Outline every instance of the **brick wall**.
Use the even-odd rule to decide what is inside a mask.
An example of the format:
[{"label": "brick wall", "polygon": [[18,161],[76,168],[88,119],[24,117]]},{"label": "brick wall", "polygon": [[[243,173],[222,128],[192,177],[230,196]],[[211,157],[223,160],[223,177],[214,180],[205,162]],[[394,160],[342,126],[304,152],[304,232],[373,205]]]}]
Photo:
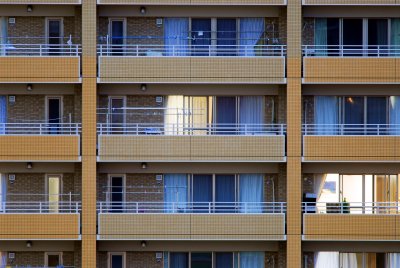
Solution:
[{"label": "brick wall", "polygon": [[314,45],[314,29],[315,25],[314,18],[303,18],[303,28],[302,37],[303,41],[302,42],[303,45]]},{"label": "brick wall", "polygon": [[306,258],[307,256],[307,266],[303,268],[314,268],[314,252],[304,252],[303,254],[303,258]]},{"label": "brick wall", "polygon": [[[20,37],[9,41],[14,44],[23,44],[21,43],[30,44],[42,44],[46,42],[45,38],[46,34],[46,17],[33,16],[31,17],[15,17],[15,24],[7,24],[8,29],[7,32],[9,38],[16,37]],[[72,37],[77,37],[79,41],[81,34],[81,27],[80,22],[75,28],[75,23],[81,18],[77,17],[69,16],[71,17],[63,17],[64,35],[65,39],[64,42],[65,44],[71,34]],[[72,40],[76,43],[81,43],[74,40]]]},{"label": "brick wall", "polygon": [[[45,265],[45,252],[21,252],[17,251],[19,252],[15,252],[15,258],[13,261],[9,259],[7,261],[7,265],[14,266],[34,266],[41,267]],[[73,266],[74,264],[74,252],[63,252],[63,265],[66,266]]]},{"label": "brick wall", "polygon": [[[8,101],[7,108],[7,123],[30,123],[45,122],[46,114],[45,116],[46,98],[44,95],[16,95],[16,100],[13,104]],[[63,95],[63,122],[69,122],[69,116],[71,113],[71,120],[74,124],[74,122],[81,122],[79,121],[75,121],[75,116],[79,114],[79,119],[81,119],[81,97],[75,97],[75,95]],[[75,98],[79,104],[75,107]]]},{"label": "brick wall", "polygon": [[283,44],[287,44],[287,13],[286,8],[282,7],[280,8],[279,25],[279,33],[280,43]]},{"label": "brick wall", "polygon": [[[46,174],[42,173],[16,173],[16,178],[14,183],[10,183],[8,179],[7,190],[7,201],[45,201],[46,199],[45,192],[46,194],[46,184],[45,182]],[[74,187],[75,181],[80,179],[75,179],[74,173],[63,173],[62,176],[63,194],[76,193]],[[65,200],[69,200],[69,196],[65,196],[61,199]],[[20,195],[25,194],[27,195]]]},{"label": "brick wall", "polygon": [[285,86],[279,86],[277,100],[276,105],[277,103],[275,110],[276,108],[277,123],[280,124],[286,124],[286,90]]}]

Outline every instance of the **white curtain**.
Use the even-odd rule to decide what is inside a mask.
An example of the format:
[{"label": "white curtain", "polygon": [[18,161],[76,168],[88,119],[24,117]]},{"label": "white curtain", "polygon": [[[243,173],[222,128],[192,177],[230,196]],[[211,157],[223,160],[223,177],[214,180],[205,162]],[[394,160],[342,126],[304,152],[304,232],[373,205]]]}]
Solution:
[{"label": "white curtain", "polygon": [[166,47],[166,56],[185,56],[188,54],[189,18],[165,18],[164,23],[164,43]]},{"label": "white curtain", "polygon": [[390,96],[389,114],[390,120],[390,129],[389,134],[392,135],[400,135],[400,96]]},{"label": "white curtain", "polygon": [[340,254],[341,258],[341,268],[354,268],[358,267],[357,257],[356,253],[342,253]]},{"label": "white curtain", "polygon": [[241,96],[240,99],[240,107],[239,122],[241,125],[240,133],[246,135],[253,134],[251,135],[257,134],[261,134],[263,129],[261,125],[264,123],[264,116],[265,104],[264,106],[265,101],[263,96]]},{"label": "white curtain", "polygon": [[240,43],[241,47],[239,53],[240,56],[254,56],[256,55],[255,51],[255,47],[258,42],[262,36],[264,32],[264,18],[240,18]]},{"label": "white curtain", "polygon": [[339,268],[339,252],[317,252],[315,253],[314,254],[314,268]]},{"label": "white curtain", "polygon": [[6,96],[3,95],[2,97],[0,94],[0,134],[5,134],[5,123],[7,123],[7,100]]},{"label": "white curtain", "polygon": [[188,180],[186,174],[165,174],[164,179],[164,189],[165,211],[168,213],[175,213],[184,212],[187,206],[188,196]]},{"label": "white curtain", "polygon": [[262,213],[262,203],[264,199],[263,192],[264,194],[264,178],[263,174],[240,174],[239,181],[239,202],[243,203],[240,209],[240,213]]},{"label": "white curtain", "polygon": [[265,266],[265,253],[263,252],[240,252],[240,267],[238,268],[264,268]]},{"label": "white curtain", "polygon": [[164,114],[165,134],[168,135],[179,135],[183,134],[183,129],[182,129],[184,117],[183,113],[183,109],[184,105],[183,96],[167,96],[166,101],[166,109]]},{"label": "white curtain", "polygon": [[0,174],[0,208],[0,212],[5,212],[5,205],[7,193],[7,182],[6,178],[4,174]]},{"label": "white curtain", "polygon": [[327,19],[325,18],[316,18],[315,21],[315,30],[314,43],[316,47],[315,55],[320,56],[326,56],[327,54]]},{"label": "white curtain", "polygon": [[400,253],[389,253],[387,254],[388,258],[388,262],[385,268],[396,268],[400,267]]},{"label": "white curtain", "polygon": [[315,107],[314,111],[315,117],[315,135],[333,135],[337,134],[338,114],[338,102],[336,96],[315,96]]},{"label": "white curtain", "polygon": [[319,199],[326,180],[327,174],[315,174],[314,183],[314,192],[317,196],[317,203]]}]

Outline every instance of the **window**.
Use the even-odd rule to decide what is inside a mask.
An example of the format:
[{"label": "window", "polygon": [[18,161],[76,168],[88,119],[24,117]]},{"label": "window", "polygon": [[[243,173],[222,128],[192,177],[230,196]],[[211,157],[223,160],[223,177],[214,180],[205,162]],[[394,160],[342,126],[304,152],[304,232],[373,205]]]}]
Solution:
[{"label": "window", "polygon": [[400,253],[358,253],[336,252],[314,252],[314,267],[317,268],[333,267],[342,268],[359,268],[382,267],[393,267],[397,264],[400,259]]},{"label": "window", "polygon": [[125,268],[126,266],[126,253],[124,252],[111,252],[109,253],[108,254],[108,268]]}]

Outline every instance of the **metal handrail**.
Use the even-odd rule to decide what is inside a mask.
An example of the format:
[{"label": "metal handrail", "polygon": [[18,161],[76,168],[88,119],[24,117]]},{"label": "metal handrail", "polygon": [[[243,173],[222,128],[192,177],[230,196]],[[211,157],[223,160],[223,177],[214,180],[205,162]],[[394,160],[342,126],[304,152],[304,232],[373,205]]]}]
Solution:
[{"label": "metal handrail", "polygon": [[40,214],[55,213],[80,213],[81,209],[81,201],[57,201],[53,202],[47,201],[4,201],[0,203],[0,214],[4,213],[19,214],[28,213],[26,214],[36,213]]},{"label": "metal handrail", "polygon": [[19,44],[0,43],[0,56],[41,56],[39,57],[48,56],[57,56],[61,57],[66,56],[70,57],[73,56],[79,56],[81,53],[81,45],[77,44],[27,44]]},{"label": "metal handrail", "polygon": [[258,135],[262,136],[277,135],[284,135],[286,131],[286,124],[224,124],[220,123],[216,124],[173,124],[151,123],[123,123],[125,124],[98,123],[97,128],[98,135],[145,135],[143,136],[152,135],[192,135],[196,136],[215,135],[234,135],[245,136]]},{"label": "metal handrail", "polygon": [[144,57],[180,57],[201,56],[218,57],[222,56],[245,57],[284,57],[286,54],[286,45],[194,45],[190,46],[178,45],[163,45],[141,44],[129,45],[131,44],[99,44],[97,50],[99,56],[121,56]]},{"label": "metal handrail", "polygon": [[302,129],[303,135],[307,136],[310,135],[317,135],[326,136],[330,135],[334,136],[351,135],[368,135],[370,136],[393,135],[397,136],[400,135],[400,124],[303,124]]},{"label": "metal handrail", "polygon": [[81,123],[0,123],[0,136],[3,135],[79,135],[81,131]]},{"label": "metal handrail", "polygon": [[303,202],[302,205],[303,213],[309,214],[314,213],[318,213],[325,214],[323,213],[331,214],[329,213],[336,214],[400,214],[400,202]]},{"label": "metal handrail", "polygon": [[132,213],[136,214],[143,213],[147,214],[180,213],[184,213],[188,214],[195,213],[205,213],[212,214],[216,213],[251,214],[277,214],[286,212],[286,202],[97,202],[97,208],[99,213]]},{"label": "metal handrail", "polygon": [[400,57],[400,45],[303,45],[302,48],[303,56],[306,57]]}]

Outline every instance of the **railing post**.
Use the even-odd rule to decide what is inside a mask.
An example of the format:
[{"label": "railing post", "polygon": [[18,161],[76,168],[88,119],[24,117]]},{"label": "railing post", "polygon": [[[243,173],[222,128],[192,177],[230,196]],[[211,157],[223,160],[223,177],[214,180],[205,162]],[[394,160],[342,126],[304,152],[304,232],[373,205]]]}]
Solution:
[{"label": "railing post", "polygon": [[136,45],[136,55],[138,58],[139,54],[139,45]]},{"label": "railing post", "polygon": [[39,213],[42,214],[42,202],[39,202]]},{"label": "railing post", "polygon": [[211,202],[209,202],[209,207],[208,205],[209,209],[208,207],[209,213],[210,215],[211,213]]},{"label": "railing post", "polygon": [[79,203],[77,202],[75,202],[75,211],[77,215],[79,211]]},{"label": "railing post", "polygon": [[139,135],[139,125],[140,124],[136,123],[136,135]]},{"label": "railing post", "polygon": [[175,45],[173,45],[172,48],[172,55],[175,56],[176,56],[175,53]]},{"label": "railing post", "polygon": [[72,195],[70,191],[69,193],[69,208],[71,214],[72,212]]},{"label": "railing post", "polygon": [[340,205],[341,210],[341,214],[343,214],[343,202],[341,202]]},{"label": "railing post", "polygon": [[139,212],[139,204],[137,201],[135,205],[136,205],[136,214],[140,213]]}]

